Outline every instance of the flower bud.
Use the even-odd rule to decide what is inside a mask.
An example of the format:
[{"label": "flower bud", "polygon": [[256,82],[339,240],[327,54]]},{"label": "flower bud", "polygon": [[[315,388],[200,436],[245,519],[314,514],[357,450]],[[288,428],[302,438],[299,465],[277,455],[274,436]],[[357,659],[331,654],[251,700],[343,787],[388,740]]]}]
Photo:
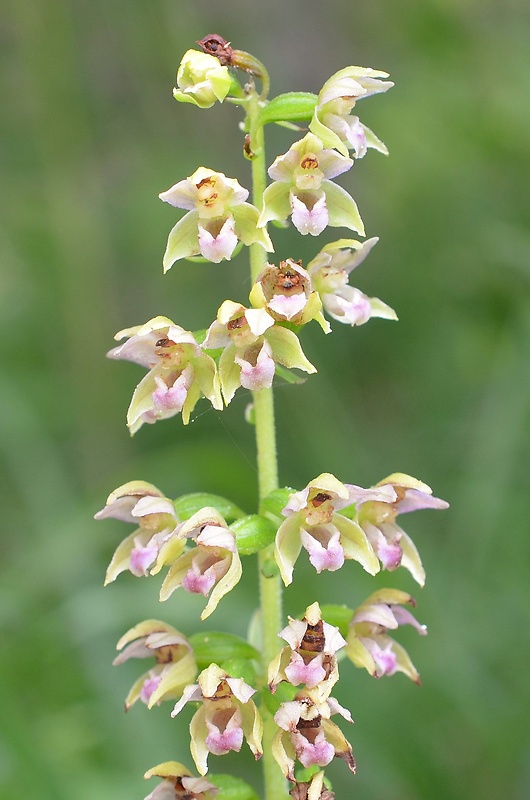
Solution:
[{"label": "flower bud", "polygon": [[232,82],[227,66],[222,66],[217,58],[211,55],[190,49],[184,55],[177,73],[177,86],[173,91],[174,98],[180,102],[192,103],[202,108],[210,108],[216,101],[223,102],[230,89]]}]

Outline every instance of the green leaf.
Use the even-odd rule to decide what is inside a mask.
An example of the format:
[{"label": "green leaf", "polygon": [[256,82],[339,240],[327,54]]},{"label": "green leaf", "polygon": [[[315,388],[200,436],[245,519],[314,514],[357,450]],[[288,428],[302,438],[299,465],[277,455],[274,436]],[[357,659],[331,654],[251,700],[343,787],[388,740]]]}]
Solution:
[{"label": "green leaf", "polygon": [[329,624],[339,628],[340,633],[346,638],[351,621],[353,617],[353,610],[344,605],[336,605],[330,604],[321,606],[322,618]]},{"label": "green leaf", "polygon": [[261,505],[264,512],[281,518],[283,517],[282,512],[288,501],[289,497],[295,490],[288,487],[283,487],[273,491],[262,500]]},{"label": "green leaf", "polygon": [[271,520],[266,517],[258,515],[250,515],[238,520],[231,525],[231,530],[235,533],[238,552],[242,555],[248,555],[258,552],[273,542],[277,531],[277,527]]},{"label": "green leaf", "polygon": [[199,492],[181,496],[174,501],[174,505],[177,516],[181,520],[187,520],[198,511],[205,507],[212,507],[216,509],[227,522],[235,520],[245,516],[245,512],[229,500],[223,497],[212,494]]},{"label": "green leaf", "polygon": [[276,714],[279,708],[281,703],[292,701],[295,697],[299,690],[299,687],[296,687],[284,681],[278,684],[274,695],[268,689],[264,689],[261,691],[263,703],[271,714],[272,715]]},{"label": "green leaf", "polygon": [[259,660],[260,656],[257,650],[240,637],[233,634],[211,631],[195,633],[188,638],[193,649],[199,669],[204,669],[212,663],[220,664],[233,659],[250,659]]},{"label": "green leaf", "polygon": [[243,780],[226,774],[212,774],[208,773],[207,779],[213,784],[219,788],[219,792],[215,796],[217,800],[259,800],[259,797],[253,788]]},{"label": "green leaf", "polygon": [[249,659],[237,658],[230,658],[219,665],[222,669],[226,671],[230,676],[243,679],[248,684],[252,687],[255,683],[256,677],[256,672]]},{"label": "green leaf", "polygon": [[261,110],[259,118],[260,124],[265,124],[273,122],[281,122],[291,120],[296,120],[303,121],[311,119],[318,99],[316,95],[308,92],[289,92],[291,93],[281,94],[274,98]]}]

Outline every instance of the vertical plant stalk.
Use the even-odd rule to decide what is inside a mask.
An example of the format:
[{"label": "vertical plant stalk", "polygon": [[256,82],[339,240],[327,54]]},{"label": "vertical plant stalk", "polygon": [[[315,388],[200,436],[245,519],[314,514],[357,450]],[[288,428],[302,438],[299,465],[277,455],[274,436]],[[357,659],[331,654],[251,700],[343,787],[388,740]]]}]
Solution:
[{"label": "vertical plant stalk", "polygon": [[[262,666],[263,682],[266,686],[268,665],[279,649],[278,634],[282,627],[282,586],[278,571],[269,569],[273,559],[273,544],[259,553],[260,610],[262,633]],[[278,487],[278,473],[273,389],[269,388],[253,393],[256,437],[259,496],[260,501]],[[266,169],[263,126],[259,121],[259,98],[255,91],[249,99],[248,113],[252,170],[253,203],[260,209],[266,184]],[[265,790],[264,800],[281,800],[288,797],[285,778],[272,755],[272,741],[277,729],[271,713],[262,705],[261,709],[264,723],[263,750],[263,770]],[[251,279],[255,281],[266,262],[266,253],[258,243],[250,247]]]}]

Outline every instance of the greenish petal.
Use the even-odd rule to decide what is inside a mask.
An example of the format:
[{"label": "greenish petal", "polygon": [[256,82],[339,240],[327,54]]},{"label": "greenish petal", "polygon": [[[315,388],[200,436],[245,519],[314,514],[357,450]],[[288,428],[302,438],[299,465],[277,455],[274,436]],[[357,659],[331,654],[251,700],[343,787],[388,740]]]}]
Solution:
[{"label": "greenish petal", "polygon": [[335,513],[332,518],[332,522],[339,529],[341,536],[341,542],[344,552],[346,558],[358,561],[361,565],[369,574],[374,575],[380,571],[380,564],[378,559],[362,528],[355,522],[339,514]]},{"label": "greenish petal", "polygon": [[263,201],[264,205],[259,218],[258,225],[262,227],[272,220],[284,221],[291,215],[290,192],[290,184],[275,181],[266,188],[263,197]]},{"label": "greenish petal", "polygon": [[232,209],[232,214],[236,223],[235,232],[244,244],[248,246],[255,243],[260,244],[267,252],[272,252],[274,249],[268,233],[264,227],[258,227],[258,223],[260,216],[258,209],[254,206],[248,203],[243,203],[236,206]]},{"label": "greenish petal", "polygon": [[167,272],[177,260],[191,256],[198,255],[200,252],[198,240],[198,225],[199,215],[197,211],[190,211],[174,226],[170,232],[163,260],[164,272]]},{"label": "greenish petal", "polygon": [[329,216],[329,225],[336,227],[345,227],[355,231],[364,237],[365,233],[364,226],[354,199],[341,187],[330,181],[324,181],[322,185],[326,195],[326,200]]},{"label": "greenish petal", "polygon": [[311,374],[317,371],[315,367],[310,363],[303,353],[299,340],[295,333],[279,325],[275,325],[265,333],[265,337],[269,342],[272,348],[274,359],[284,366],[290,368],[297,368]]},{"label": "greenish petal", "polygon": [[295,563],[300,553],[302,547],[300,534],[301,524],[301,518],[299,514],[292,514],[284,521],[278,530],[275,545],[275,556],[280,572],[283,581],[286,586],[292,583],[293,572]]}]

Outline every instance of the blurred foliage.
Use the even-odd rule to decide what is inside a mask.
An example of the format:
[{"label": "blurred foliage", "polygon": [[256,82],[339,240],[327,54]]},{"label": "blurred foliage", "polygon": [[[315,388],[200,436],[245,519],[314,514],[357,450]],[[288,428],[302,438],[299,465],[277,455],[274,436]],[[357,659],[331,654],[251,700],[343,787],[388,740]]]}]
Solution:
[{"label": "blurred foliage", "polygon": [[[351,63],[387,69],[397,86],[361,105],[361,117],[390,146],[390,159],[371,152],[342,183],[355,193],[369,234],[382,241],[356,274],[356,285],[397,308],[399,324],[375,320],[354,331],[335,324],[332,337],[310,329],[303,348],[320,371],[303,386],[279,386],[277,397],[282,482],[300,488],[323,470],[365,486],[398,469],[422,478],[452,504],[450,512],[417,514],[406,522],[424,557],[429,580],[419,599],[418,618],[430,626],[428,640],[401,635],[424,679],[421,690],[400,676],[378,682],[344,663],[338,698],[351,708],[357,724],[349,733],[360,770],[352,780],[341,763],[329,769],[339,798],[402,800],[522,800],[530,796],[529,690],[529,548],[527,530],[530,361],[530,124],[529,5],[523,0],[439,0],[363,1],[151,0],[147,3],[9,0],[0,25],[1,108],[0,343],[4,365],[0,377],[0,462],[2,481],[0,796],[9,800],[127,800],[147,794],[140,775],[155,763],[176,758],[190,764],[185,715],[171,721],[166,707],[122,715],[122,700],[138,672],[134,665],[110,668],[115,640],[141,618],[161,616],[188,634],[195,630],[200,602],[182,594],[159,608],[156,581],[137,581],[127,574],[103,592],[105,562],[125,533],[119,522],[94,523],[90,518],[117,485],[141,477],[173,496],[198,490],[224,494],[252,514],[255,500],[253,431],[242,419],[248,399],[242,392],[222,415],[203,406],[187,430],[178,419],[145,428],[130,442],[123,421],[140,369],[104,360],[115,331],[164,313],[185,327],[206,327],[224,297],[245,302],[249,287],[243,255],[221,266],[177,264],[164,278],[160,260],[175,211],[159,202],[156,195],[203,163],[249,184],[249,164],[241,160],[237,110],[226,105],[206,112],[174,103],[171,96],[175,70],[184,51],[208,32],[217,31],[270,66],[274,93],[290,90],[317,91],[331,73]],[[373,582],[351,563],[339,573],[319,577],[303,562],[285,606],[294,615],[317,597],[323,602],[356,604],[373,590]],[[215,627],[239,634],[249,622],[253,601],[255,558],[250,556],[240,590],[224,599],[215,616]],[[317,244],[288,230],[276,234],[277,257],[313,258]],[[250,759],[244,754],[212,763],[212,770],[248,774]],[[293,140],[291,133],[277,128],[270,135],[270,160]],[[420,594],[404,572],[376,580]]]}]

